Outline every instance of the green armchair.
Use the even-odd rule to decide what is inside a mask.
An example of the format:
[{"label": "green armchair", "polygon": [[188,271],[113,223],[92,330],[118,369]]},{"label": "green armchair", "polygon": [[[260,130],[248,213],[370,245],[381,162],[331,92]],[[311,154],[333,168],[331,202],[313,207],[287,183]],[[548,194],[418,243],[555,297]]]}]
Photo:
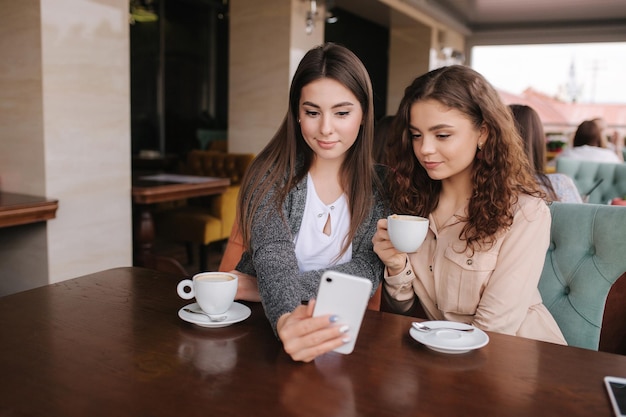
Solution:
[{"label": "green armchair", "polygon": [[591,204],[567,204],[554,202],[550,208],[552,215],[551,239],[539,285],[543,301],[559,325],[569,345],[590,349],[626,354],[626,207]]},{"label": "green armchair", "polygon": [[626,163],[604,163],[578,160],[567,158],[557,158],[556,163],[556,172],[565,174],[572,178],[577,187],[580,194],[585,195],[599,179],[603,179],[602,183],[589,195],[588,203],[606,204],[616,197],[624,197],[626,194]]}]

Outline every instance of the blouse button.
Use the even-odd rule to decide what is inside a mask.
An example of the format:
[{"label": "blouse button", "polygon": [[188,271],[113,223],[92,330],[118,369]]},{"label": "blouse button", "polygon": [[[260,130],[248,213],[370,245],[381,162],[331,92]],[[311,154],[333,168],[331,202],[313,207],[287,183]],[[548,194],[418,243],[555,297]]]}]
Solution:
[{"label": "blouse button", "polygon": [[322,217],[324,213],[320,213],[316,216],[319,218],[321,218]]},{"label": "blouse button", "polygon": [[429,271],[432,272],[433,270],[432,265],[429,265]]},{"label": "blouse button", "polygon": [[473,260],[471,259],[467,259],[466,262],[467,265],[471,265],[473,264]]}]

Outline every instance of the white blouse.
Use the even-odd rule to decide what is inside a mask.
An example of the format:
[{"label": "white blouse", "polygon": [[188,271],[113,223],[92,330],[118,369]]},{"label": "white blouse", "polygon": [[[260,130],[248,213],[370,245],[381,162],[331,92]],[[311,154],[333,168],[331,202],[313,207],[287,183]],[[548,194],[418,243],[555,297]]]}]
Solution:
[{"label": "white blouse", "polygon": [[[308,175],[307,180],[307,198],[300,229],[294,240],[296,257],[301,272],[327,268],[333,265],[341,264],[350,261],[352,257],[352,243],[342,256],[337,259],[349,230],[350,218],[346,197],[343,193],[337,200],[329,205],[324,204],[317,195],[312,179]],[[324,234],[324,227],[330,217],[331,235]]]}]

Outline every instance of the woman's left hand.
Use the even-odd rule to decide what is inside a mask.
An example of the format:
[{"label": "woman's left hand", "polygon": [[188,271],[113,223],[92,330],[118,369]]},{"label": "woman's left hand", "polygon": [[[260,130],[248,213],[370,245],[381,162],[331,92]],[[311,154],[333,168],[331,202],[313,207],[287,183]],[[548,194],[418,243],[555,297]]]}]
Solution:
[{"label": "woman's left hand", "polygon": [[285,350],[294,361],[310,362],[320,355],[331,351],[341,346],[349,341],[345,333],[349,330],[348,326],[339,326],[334,324],[337,318],[329,315],[313,317],[315,300],[311,300],[308,305],[298,306],[293,312],[282,315],[277,322],[277,332]]}]

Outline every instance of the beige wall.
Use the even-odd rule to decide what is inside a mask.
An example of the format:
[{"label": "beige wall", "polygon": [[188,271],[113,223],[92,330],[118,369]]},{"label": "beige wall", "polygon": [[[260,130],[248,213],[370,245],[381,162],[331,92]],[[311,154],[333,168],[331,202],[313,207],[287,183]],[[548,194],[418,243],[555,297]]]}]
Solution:
[{"label": "beige wall", "polygon": [[[0,295],[59,281],[113,267],[132,265],[131,189],[128,0],[22,0],[3,3],[0,15],[0,140],[0,188],[5,191],[42,195],[60,200],[56,219],[43,223],[0,229]],[[324,10],[320,1],[315,31],[308,36],[305,31],[305,19],[308,3],[301,0],[230,0],[229,123],[229,151],[234,152],[258,152],[272,137],[285,115],[291,77],[304,53],[324,40]],[[388,109],[395,112],[404,88],[418,73],[427,71],[432,29],[428,23],[418,24],[394,19],[391,42]],[[398,0],[384,0],[399,10],[406,6]]]},{"label": "beige wall", "polygon": [[315,30],[308,36],[305,31],[305,18],[308,5],[301,0],[231,0],[229,5],[230,9],[229,96],[228,146],[230,152],[249,152],[258,153],[273,136],[286,114],[290,81],[300,59],[311,47],[321,44],[324,39],[323,8],[319,7]]},{"label": "beige wall", "polygon": [[60,200],[57,218],[45,223],[0,229],[0,295],[59,281],[113,267],[132,265],[132,234],[130,188],[131,177],[130,156],[129,49],[128,0],[25,0],[5,3],[0,18],[0,109],[0,186],[3,191],[42,195]]},{"label": "beige wall", "polygon": [[391,14],[388,83],[387,106],[387,114],[395,114],[398,108],[406,87],[419,75],[428,72],[432,32],[431,28],[403,15],[396,11],[392,10]]}]

